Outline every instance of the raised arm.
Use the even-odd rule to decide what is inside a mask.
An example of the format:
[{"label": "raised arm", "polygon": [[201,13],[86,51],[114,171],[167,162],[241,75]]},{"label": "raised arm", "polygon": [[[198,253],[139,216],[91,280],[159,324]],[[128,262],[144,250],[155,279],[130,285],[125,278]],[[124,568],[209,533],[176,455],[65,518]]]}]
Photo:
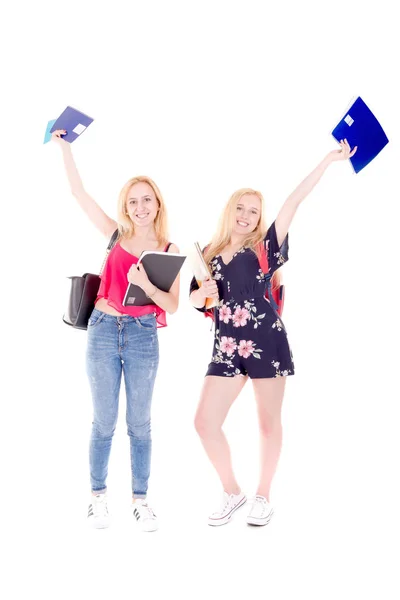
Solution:
[{"label": "raised arm", "polygon": [[57,142],[62,151],[63,158],[67,176],[70,185],[71,191],[81,207],[95,226],[109,239],[112,234],[117,228],[117,222],[107,215],[90,195],[85,190],[74,160],[70,144],[62,139],[61,135],[67,133],[62,130],[57,130],[52,135],[52,139]]},{"label": "raised arm", "polygon": [[281,208],[275,221],[275,226],[279,245],[281,245],[287,235],[290,225],[298,207],[317,184],[328,167],[331,163],[342,160],[346,160],[350,158],[356,153],[357,146],[351,151],[347,140],[342,140],[340,143],[341,148],[330,152],[322,161],[295,189],[286,200]]}]

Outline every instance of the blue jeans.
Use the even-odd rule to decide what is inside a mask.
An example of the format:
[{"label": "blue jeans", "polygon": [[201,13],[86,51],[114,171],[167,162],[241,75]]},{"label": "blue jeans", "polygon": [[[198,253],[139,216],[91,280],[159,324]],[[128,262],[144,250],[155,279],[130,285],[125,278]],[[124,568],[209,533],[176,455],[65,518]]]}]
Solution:
[{"label": "blue jeans", "polygon": [[121,376],[123,371],[125,384],[127,404],[126,420],[130,444],[132,479],[132,490],[135,497],[145,497],[147,493],[151,459],[151,403],[154,384],[158,366],[159,355],[158,340],[155,315],[151,314],[136,318],[129,316],[112,316],[94,309],[89,320],[87,354],[87,372],[91,388],[94,412],[90,445],[90,475],[92,492],[102,492],[106,491],[106,482],[111,444],[117,421]]}]

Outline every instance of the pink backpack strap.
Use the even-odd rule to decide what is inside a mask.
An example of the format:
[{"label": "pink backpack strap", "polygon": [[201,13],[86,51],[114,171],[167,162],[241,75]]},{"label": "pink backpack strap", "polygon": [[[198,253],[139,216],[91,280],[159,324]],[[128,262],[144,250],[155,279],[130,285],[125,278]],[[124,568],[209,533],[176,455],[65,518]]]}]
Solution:
[{"label": "pink backpack strap", "polygon": [[257,250],[257,254],[259,259],[260,267],[265,275],[269,270],[269,266],[268,259],[264,243],[265,242],[261,241],[258,246]]},{"label": "pink backpack strap", "polygon": [[170,247],[172,244],[171,242],[168,242],[164,250],[164,252],[168,252]]},{"label": "pink backpack strap", "polygon": [[[272,289],[271,281],[268,277],[267,282],[267,288],[265,296],[270,301],[272,305],[277,311],[280,316],[283,310],[285,289],[283,285],[281,285],[273,290]],[[269,270],[269,266],[268,259],[264,243],[260,242],[257,251],[260,267],[265,275]]]}]

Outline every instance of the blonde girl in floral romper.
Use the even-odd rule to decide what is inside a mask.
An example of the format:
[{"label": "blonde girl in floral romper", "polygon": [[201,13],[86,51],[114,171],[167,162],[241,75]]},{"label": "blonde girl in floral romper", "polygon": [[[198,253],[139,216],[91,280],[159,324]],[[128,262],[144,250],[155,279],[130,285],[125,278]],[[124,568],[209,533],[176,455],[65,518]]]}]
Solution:
[{"label": "blonde girl in floral romper", "polygon": [[[212,278],[200,287],[192,279],[190,299],[194,307],[204,312],[206,296],[219,298],[219,304],[215,311],[215,332],[212,356],[205,379],[195,420],[195,426],[210,460],[218,473],[224,490],[222,506],[209,517],[209,525],[222,525],[228,522],[235,511],[247,501],[237,481],[232,468],[230,450],[222,428],[229,410],[248,379],[252,381],[258,412],[261,447],[261,474],[259,484],[247,518],[249,525],[266,525],[274,512],[270,503],[270,488],[280,454],[282,441],[281,410],[286,377],[294,374],[294,366],[285,328],[270,294],[271,302],[265,299],[265,292],[279,285],[279,269],[288,259],[288,229],[299,205],[311,191],[332,162],[349,159],[357,149],[351,150],[345,139],[340,149],[330,152],[285,201],[276,219],[266,231],[264,224],[263,198],[259,192],[246,188],[234,193],[225,207],[218,231],[204,252],[205,260],[210,266]],[[269,265],[269,273],[263,274],[256,251],[260,242],[264,243]]]}]

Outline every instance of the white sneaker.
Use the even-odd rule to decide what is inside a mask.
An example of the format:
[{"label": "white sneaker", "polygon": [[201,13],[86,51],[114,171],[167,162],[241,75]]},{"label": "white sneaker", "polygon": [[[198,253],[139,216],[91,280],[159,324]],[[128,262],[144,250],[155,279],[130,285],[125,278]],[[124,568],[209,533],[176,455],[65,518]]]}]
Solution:
[{"label": "white sneaker", "polygon": [[92,501],[89,506],[88,513],[88,518],[91,525],[95,528],[107,528],[109,525],[109,516],[107,504],[107,497],[106,493],[100,493],[102,494],[92,495]]},{"label": "white sneaker", "polygon": [[264,525],[268,524],[274,512],[271,506],[265,497],[257,495],[254,499],[249,513],[247,517],[247,523],[251,525]]},{"label": "white sneaker", "polygon": [[133,515],[135,518],[138,525],[142,531],[150,532],[158,530],[158,525],[157,518],[154,512],[148,504],[146,500],[142,499],[136,499],[133,503]]},{"label": "white sneaker", "polygon": [[245,495],[241,492],[237,495],[224,492],[222,505],[220,509],[210,515],[208,520],[208,524],[212,526],[218,526],[226,524],[231,518],[234,512],[243,505],[244,505],[247,499]]}]

